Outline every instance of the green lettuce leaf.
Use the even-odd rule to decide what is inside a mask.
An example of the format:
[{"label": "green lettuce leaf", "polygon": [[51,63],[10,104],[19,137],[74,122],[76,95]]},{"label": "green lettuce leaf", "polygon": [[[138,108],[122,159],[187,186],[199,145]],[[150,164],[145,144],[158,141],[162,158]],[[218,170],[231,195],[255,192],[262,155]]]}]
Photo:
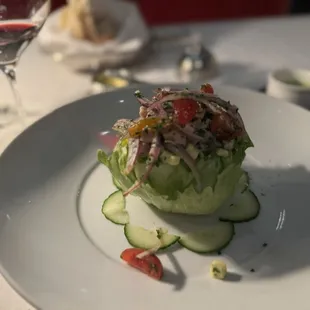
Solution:
[{"label": "green lettuce leaf", "polygon": [[[166,163],[159,162],[152,170],[147,181],[139,189],[135,190],[132,194],[140,197],[147,203],[152,205],[163,211],[176,213],[193,214],[210,214],[214,212],[230,198],[233,196],[238,186],[238,183],[244,173],[241,166],[245,156],[245,150],[251,143],[248,139],[246,143],[239,142],[234,151],[230,152],[228,157],[220,157],[215,153],[205,157],[201,153],[196,161],[198,170],[201,174],[203,190],[200,194],[195,190],[196,182],[191,172],[182,160],[179,165],[173,166]],[[112,175],[115,186],[124,191],[128,189],[142,176],[145,171],[146,167],[145,163],[137,163],[133,171],[128,175],[123,174],[126,164],[128,152],[126,141],[119,141],[111,155],[109,156],[101,154],[99,160],[108,167]]]},{"label": "green lettuce leaf", "polygon": [[100,150],[98,150],[97,155],[98,161],[103,164],[106,165],[108,164],[108,157],[104,151]]}]

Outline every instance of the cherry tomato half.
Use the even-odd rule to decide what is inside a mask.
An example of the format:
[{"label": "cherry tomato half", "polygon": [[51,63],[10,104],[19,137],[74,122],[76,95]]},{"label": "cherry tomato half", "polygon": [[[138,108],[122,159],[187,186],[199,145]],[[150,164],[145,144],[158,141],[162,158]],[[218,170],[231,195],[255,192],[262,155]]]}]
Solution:
[{"label": "cherry tomato half", "polygon": [[213,87],[209,84],[208,83],[206,84],[201,85],[201,91],[205,93],[213,94],[214,92],[214,91]]},{"label": "cherry tomato half", "polygon": [[221,113],[223,114],[218,114],[214,115],[211,122],[210,127],[211,132],[216,135],[216,137],[220,140],[230,140],[240,135],[241,135],[242,131],[236,128],[230,116],[226,113]]},{"label": "cherry tomato half", "polygon": [[146,250],[135,248],[128,248],[122,252],[120,257],[125,261],[131,266],[146,274],[152,278],[158,280],[162,279],[163,273],[163,267],[161,262],[157,256],[153,254],[144,257],[140,259],[136,256]]},{"label": "cherry tomato half", "polygon": [[197,112],[199,107],[198,103],[194,100],[188,99],[178,99],[180,100],[175,100],[173,103],[174,111],[175,109],[175,114],[179,123],[179,124],[184,125],[191,121],[195,116]]}]

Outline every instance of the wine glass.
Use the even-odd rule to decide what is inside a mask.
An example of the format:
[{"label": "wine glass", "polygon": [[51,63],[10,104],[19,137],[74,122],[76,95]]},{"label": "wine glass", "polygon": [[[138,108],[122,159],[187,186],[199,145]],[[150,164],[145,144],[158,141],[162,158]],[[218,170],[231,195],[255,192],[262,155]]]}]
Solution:
[{"label": "wine glass", "polygon": [[44,24],[48,16],[50,9],[50,0],[0,0],[0,69],[5,75],[9,83],[15,103],[0,103],[0,127],[3,127],[19,116],[22,121],[27,113],[23,106],[18,92],[16,86],[16,76],[15,69],[22,53],[38,33]]}]

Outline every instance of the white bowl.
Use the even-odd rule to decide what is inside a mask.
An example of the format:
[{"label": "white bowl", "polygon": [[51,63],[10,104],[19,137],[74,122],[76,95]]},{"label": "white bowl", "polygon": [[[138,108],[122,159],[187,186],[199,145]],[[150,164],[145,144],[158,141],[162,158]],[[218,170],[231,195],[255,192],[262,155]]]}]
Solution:
[{"label": "white bowl", "polygon": [[[149,31],[142,18],[135,4],[121,1],[115,8],[113,2],[109,12],[114,18],[120,22],[121,27],[116,37],[101,44],[95,44],[86,40],[74,39],[67,30],[63,30],[59,28],[60,13],[65,9],[62,7],[55,11],[50,15],[38,36],[38,41],[41,48],[46,52],[52,55],[55,62],[61,62],[76,71],[91,70],[95,70],[100,66],[117,67],[131,64],[145,55],[150,39]],[[105,16],[107,8],[102,4],[98,9],[96,14]]]},{"label": "white bowl", "polygon": [[290,102],[295,103],[308,109],[310,109],[310,70],[296,69],[280,69],[270,73],[268,78],[267,89],[267,94],[271,96],[276,98],[283,99]]}]

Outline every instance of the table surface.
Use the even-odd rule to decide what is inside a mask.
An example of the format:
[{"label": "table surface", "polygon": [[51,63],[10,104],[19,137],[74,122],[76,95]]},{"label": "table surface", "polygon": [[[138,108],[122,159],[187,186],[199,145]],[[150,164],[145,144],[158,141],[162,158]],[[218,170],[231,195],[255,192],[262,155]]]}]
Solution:
[{"label": "table surface", "polygon": [[[301,16],[292,18],[275,18],[246,20],[242,21],[209,23],[182,25],[156,28],[154,32],[161,36],[174,35],[185,33],[200,33],[203,42],[214,54],[220,65],[221,77],[216,80],[222,83],[258,89],[264,85],[268,72],[273,69],[281,67],[287,67],[310,68],[310,42],[309,38],[310,16]],[[18,67],[18,84],[23,103],[29,109],[34,108],[40,110],[40,117],[58,107],[88,95],[91,85],[89,76],[75,73],[60,63],[55,63],[48,54],[43,54],[35,40],[25,52]],[[149,82],[169,83],[178,81],[174,68],[177,56],[179,57],[180,49],[174,47],[165,52],[161,52],[160,56],[137,70],[137,77]],[[34,310],[9,285],[0,275],[0,310]],[[15,124],[0,129],[0,154],[7,145],[24,129],[21,125]],[[7,86],[4,77],[0,81],[2,98],[9,98],[9,93],[6,93]],[[36,120],[36,118],[26,120],[28,124]]]}]

